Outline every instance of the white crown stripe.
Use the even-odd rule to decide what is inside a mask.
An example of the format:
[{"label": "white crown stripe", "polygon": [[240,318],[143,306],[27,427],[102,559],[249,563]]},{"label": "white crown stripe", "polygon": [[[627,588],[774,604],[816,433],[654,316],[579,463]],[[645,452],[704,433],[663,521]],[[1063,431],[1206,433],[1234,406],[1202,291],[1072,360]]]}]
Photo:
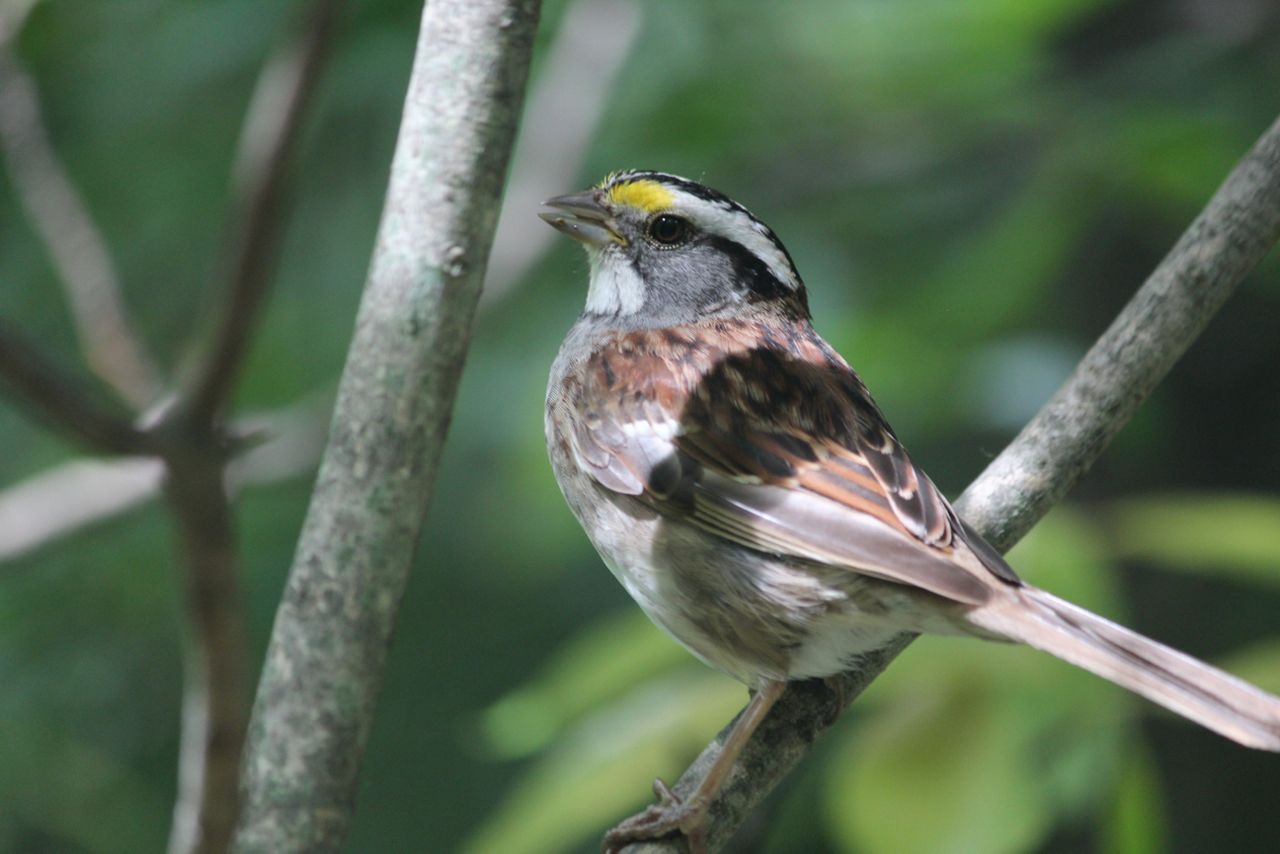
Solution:
[{"label": "white crown stripe", "polygon": [[697,227],[738,243],[762,261],[779,281],[794,290],[799,288],[801,284],[790,260],[780,246],[772,231],[743,208],[705,200],[677,188],[669,188],[676,200],[675,210],[687,216]]},{"label": "white crown stripe", "polygon": [[686,216],[698,227],[740,244],[763,262],[777,280],[793,290],[800,290],[802,283],[792,261],[774,232],[742,205],[719,192],[691,180],[669,173],[641,170],[626,170],[608,175],[599,185],[605,189],[632,182],[648,180],[660,183],[674,198],[673,210]]}]

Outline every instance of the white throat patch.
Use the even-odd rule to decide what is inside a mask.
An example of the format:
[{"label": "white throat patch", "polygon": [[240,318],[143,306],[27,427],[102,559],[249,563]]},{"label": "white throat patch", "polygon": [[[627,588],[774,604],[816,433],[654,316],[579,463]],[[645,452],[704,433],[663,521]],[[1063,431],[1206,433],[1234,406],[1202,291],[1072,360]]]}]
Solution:
[{"label": "white throat patch", "polygon": [[615,315],[627,315],[636,313],[643,307],[646,287],[632,265],[625,257],[605,251],[593,250],[588,252],[590,272],[589,286],[585,308],[588,313]]}]

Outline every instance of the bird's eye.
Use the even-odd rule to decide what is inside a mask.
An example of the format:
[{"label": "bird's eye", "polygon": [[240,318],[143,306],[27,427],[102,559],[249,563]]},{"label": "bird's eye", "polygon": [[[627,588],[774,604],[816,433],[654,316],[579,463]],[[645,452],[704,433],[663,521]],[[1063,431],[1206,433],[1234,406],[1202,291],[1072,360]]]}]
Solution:
[{"label": "bird's eye", "polygon": [[648,226],[648,234],[656,243],[669,247],[679,245],[687,239],[692,229],[691,225],[686,219],[670,214],[661,214],[651,220]]}]

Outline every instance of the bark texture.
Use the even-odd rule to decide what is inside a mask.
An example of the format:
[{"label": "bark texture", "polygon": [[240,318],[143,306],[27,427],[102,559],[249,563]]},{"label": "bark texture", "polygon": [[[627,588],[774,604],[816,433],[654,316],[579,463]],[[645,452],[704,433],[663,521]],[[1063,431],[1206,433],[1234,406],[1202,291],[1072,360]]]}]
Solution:
[{"label": "bark texture", "polygon": [[394,621],[433,486],[496,221],[505,173],[521,108],[540,4],[534,0],[432,0],[425,9],[381,224],[321,468],[274,628],[254,709],[244,767],[245,806],[235,845],[236,851],[332,851],[341,848],[350,823],[360,762],[366,745]]}]

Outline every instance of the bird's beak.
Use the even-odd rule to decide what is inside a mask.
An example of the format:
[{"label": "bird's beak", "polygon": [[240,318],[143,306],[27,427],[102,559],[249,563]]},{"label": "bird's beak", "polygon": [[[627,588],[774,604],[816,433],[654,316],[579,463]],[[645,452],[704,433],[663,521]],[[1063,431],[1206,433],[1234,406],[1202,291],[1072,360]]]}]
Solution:
[{"label": "bird's beak", "polygon": [[538,215],[550,225],[570,237],[591,247],[602,248],[610,244],[626,245],[628,241],[616,231],[616,224],[603,204],[598,189],[585,192],[555,197],[543,202],[546,207],[556,208],[557,212],[542,212]]}]

